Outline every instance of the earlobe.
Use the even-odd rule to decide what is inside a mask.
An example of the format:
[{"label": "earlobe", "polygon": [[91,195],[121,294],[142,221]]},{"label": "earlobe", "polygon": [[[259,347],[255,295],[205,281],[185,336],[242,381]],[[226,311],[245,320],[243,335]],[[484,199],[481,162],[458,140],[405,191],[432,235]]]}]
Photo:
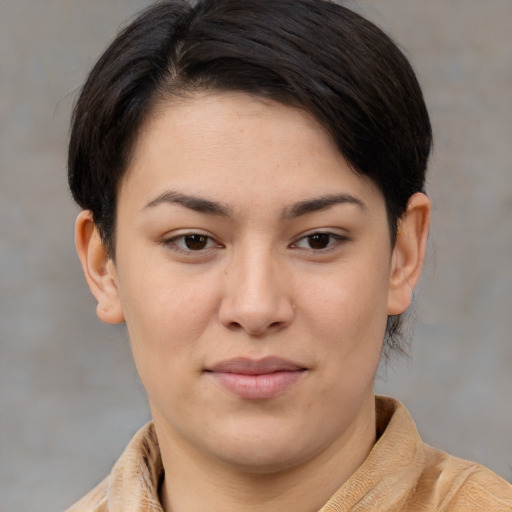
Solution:
[{"label": "earlobe", "polygon": [[425,194],[415,193],[409,200],[407,209],[400,221],[395,246],[393,251],[388,299],[388,315],[397,315],[403,313],[409,306],[412,300],[413,291],[420,277],[424,261],[430,224],[431,203]]},{"label": "earlobe", "polygon": [[78,254],[89,287],[97,302],[97,316],[106,323],[115,324],[123,322],[124,318],[119,295],[117,276],[115,266],[104,247],[90,211],[84,210],[78,215],[75,226],[75,241]]}]

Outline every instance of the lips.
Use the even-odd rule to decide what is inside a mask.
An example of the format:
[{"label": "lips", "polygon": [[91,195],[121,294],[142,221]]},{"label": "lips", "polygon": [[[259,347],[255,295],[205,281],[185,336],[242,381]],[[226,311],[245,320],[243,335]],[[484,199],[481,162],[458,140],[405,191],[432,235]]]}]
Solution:
[{"label": "lips", "polygon": [[278,396],[303,377],[307,369],[293,362],[278,357],[270,357],[258,360],[243,358],[236,358],[220,362],[205,372],[225,389],[240,398],[250,400],[261,400],[268,399]]}]

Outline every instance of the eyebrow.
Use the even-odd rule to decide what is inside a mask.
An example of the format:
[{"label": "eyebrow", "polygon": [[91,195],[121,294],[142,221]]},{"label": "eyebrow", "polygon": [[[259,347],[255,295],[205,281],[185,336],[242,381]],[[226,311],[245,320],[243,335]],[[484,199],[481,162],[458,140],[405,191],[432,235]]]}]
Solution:
[{"label": "eyebrow", "polygon": [[[196,196],[184,194],[172,190],[166,191],[148,203],[143,209],[148,209],[153,208],[162,204],[177,204],[197,212],[212,215],[224,217],[228,217],[232,215],[232,209],[228,206],[222,203]],[[290,219],[296,218],[311,213],[324,210],[336,205],[345,204],[350,204],[355,205],[364,210],[366,206],[363,201],[349,194],[333,194],[302,201],[294,204],[284,210],[283,214],[283,218]]]},{"label": "eyebrow", "polygon": [[332,195],[327,195],[299,202],[284,210],[284,217],[289,219],[294,218],[311,213],[324,210],[336,205],[347,204],[355,205],[364,210],[367,208],[364,202],[358,198],[349,194],[336,194]]},{"label": "eyebrow", "polygon": [[153,208],[162,204],[177,204],[200,213],[218,216],[227,217],[231,215],[231,208],[221,203],[196,196],[188,195],[172,191],[166,191],[147,204],[144,208],[145,209]]}]

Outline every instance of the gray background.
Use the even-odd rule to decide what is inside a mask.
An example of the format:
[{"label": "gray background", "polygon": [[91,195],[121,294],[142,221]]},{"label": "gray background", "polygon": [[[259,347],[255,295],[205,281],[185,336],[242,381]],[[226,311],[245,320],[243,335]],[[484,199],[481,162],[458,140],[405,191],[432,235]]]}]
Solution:
[{"label": "gray background", "polygon": [[[104,326],[95,318],[94,303],[83,280],[73,245],[73,224],[77,211],[66,190],[65,159],[68,122],[74,93],[94,61],[121,23],[148,2],[140,0],[0,0],[0,489],[0,511],[60,511],[86,492],[106,474],[131,436],[148,418],[143,390],[138,382],[123,329]],[[512,475],[512,207],[512,2],[508,0],[360,0],[358,8],[392,34],[411,58],[424,87],[437,139],[427,188],[435,206],[428,261],[415,305],[416,329],[409,359],[397,360],[381,370],[376,389],[405,401],[426,441],[455,454],[481,462],[511,481]]]}]

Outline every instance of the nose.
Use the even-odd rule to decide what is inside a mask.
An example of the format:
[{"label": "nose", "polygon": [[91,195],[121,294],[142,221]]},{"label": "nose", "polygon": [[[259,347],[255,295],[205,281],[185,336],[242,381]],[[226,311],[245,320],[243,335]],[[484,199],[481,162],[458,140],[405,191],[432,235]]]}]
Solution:
[{"label": "nose", "polygon": [[247,251],[248,253],[239,255],[231,261],[225,275],[225,292],[220,306],[219,313],[220,320],[224,326],[232,330],[242,330],[252,336],[263,336],[268,333],[278,331],[288,326],[293,320],[295,313],[290,283],[275,255],[273,256],[270,251]]}]

